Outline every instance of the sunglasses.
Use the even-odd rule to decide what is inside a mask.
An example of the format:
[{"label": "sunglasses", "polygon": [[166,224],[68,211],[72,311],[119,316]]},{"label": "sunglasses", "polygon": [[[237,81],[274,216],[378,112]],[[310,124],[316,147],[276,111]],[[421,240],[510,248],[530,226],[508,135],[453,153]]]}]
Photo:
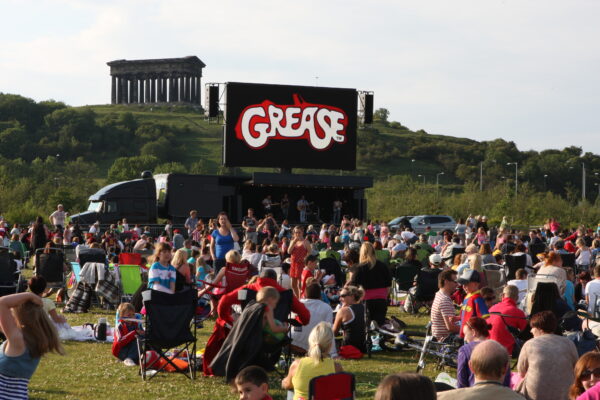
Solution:
[{"label": "sunglasses", "polygon": [[344,297],[351,296],[351,294],[347,293],[342,293],[341,295],[340,293],[340,297]]},{"label": "sunglasses", "polygon": [[600,377],[600,368],[596,368],[592,370],[589,370],[589,369],[582,372],[580,376],[580,379],[585,381],[591,379],[592,375],[597,376],[595,377]]}]

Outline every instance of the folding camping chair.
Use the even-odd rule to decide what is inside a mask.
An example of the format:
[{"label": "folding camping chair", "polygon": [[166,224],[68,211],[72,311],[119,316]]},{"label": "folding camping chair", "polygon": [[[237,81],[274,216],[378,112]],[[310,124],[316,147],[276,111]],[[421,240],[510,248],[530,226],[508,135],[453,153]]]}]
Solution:
[{"label": "folding camping chair", "polygon": [[22,283],[22,274],[18,271],[17,264],[14,262],[12,254],[10,254],[10,248],[0,247],[0,296],[17,293]]},{"label": "folding camping chair", "polygon": [[[529,253],[533,259],[539,254],[545,252],[547,248],[545,243],[534,243],[536,244],[531,244],[529,247]],[[535,265],[535,260],[534,263]]]},{"label": "folding camping chair", "polygon": [[563,254],[562,253],[560,254],[562,261],[562,266],[565,267],[572,267],[577,274],[577,272],[575,268],[575,261],[576,259],[575,254],[571,253],[567,253]]},{"label": "folding camping chair", "polygon": [[334,250],[328,249],[319,252],[319,259],[321,260],[327,258],[334,258],[337,262],[341,262],[341,257],[340,253]]},{"label": "folding camping chair", "polygon": [[527,263],[527,255],[525,254],[517,255],[519,256],[507,254],[504,257],[506,265],[506,272],[507,280],[515,279],[516,275],[516,271],[521,268],[525,268]]},{"label": "folding camping chair", "polygon": [[119,256],[119,265],[136,265],[140,266],[142,262],[142,255],[139,253],[120,253]]},{"label": "folding camping chair", "polygon": [[[418,271],[415,279],[416,285],[408,291],[408,296],[406,297],[404,310],[409,312],[411,309],[413,314],[418,314],[423,307],[425,308],[427,314],[429,314],[431,306],[435,297],[435,295],[438,290],[438,276],[441,271],[440,269],[423,268]],[[406,304],[407,301],[411,303],[410,306]]]},{"label": "folding camping chair", "polygon": [[388,267],[390,266],[391,255],[389,251],[385,250],[375,250],[376,259],[382,262]]},{"label": "folding camping chair", "polygon": [[35,253],[35,276],[41,276],[46,280],[48,288],[55,288],[60,289],[65,288],[64,261],[64,254],[62,248],[51,248],[47,249],[37,249]]},{"label": "folding camping chair", "polygon": [[397,301],[401,300],[399,296],[408,294],[408,290],[413,286],[414,278],[418,273],[420,269],[418,266],[396,266],[393,273],[393,287],[394,295]]},{"label": "folding camping chair", "polygon": [[482,266],[484,274],[486,278],[487,286],[494,290],[497,298],[499,298],[502,291],[507,282],[504,267],[498,264],[486,264]]},{"label": "folding camping chair", "polygon": [[142,284],[141,274],[139,265],[119,265],[118,270],[119,271],[121,295],[121,302],[127,301],[131,301],[133,296]]},{"label": "folding camping chair", "polygon": [[353,374],[345,372],[340,372],[327,375],[319,376],[312,378],[309,383],[309,393],[308,400],[351,400],[355,398],[355,377]]},{"label": "folding camping chair", "polygon": [[[187,290],[173,294],[169,294],[154,290],[149,290],[142,293],[146,312],[144,323],[145,335],[138,337],[138,351],[140,355],[140,372],[143,380],[150,379],[162,371],[169,370],[183,374],[192,380],[195,379],[196,367],[196,326],[193,321],[197,300],[197,290]],[[169,356],[168,351],[179,347],[177,355],[181,355],[187,366],[183,367],[176,359],[174,355]],[[156,352],[159,356],[157,360],[149,360],[150,351]],[[156,370],[153,374],[148,373],[149,369]]]}]

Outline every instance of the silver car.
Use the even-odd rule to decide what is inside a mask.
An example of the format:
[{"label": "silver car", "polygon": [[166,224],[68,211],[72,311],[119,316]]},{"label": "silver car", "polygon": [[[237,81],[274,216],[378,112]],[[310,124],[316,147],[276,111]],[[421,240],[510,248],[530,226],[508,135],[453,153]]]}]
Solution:
[{"label": "silver car", "polygon": [[439,233],[447,229],[454,231],[456,226],[456,222],[451,216],[443,215],[422,215],[413,217],[410,221],[411,225],[415,232],[419,234],[425,232],[426,227],[430,226],[432,231]]}]

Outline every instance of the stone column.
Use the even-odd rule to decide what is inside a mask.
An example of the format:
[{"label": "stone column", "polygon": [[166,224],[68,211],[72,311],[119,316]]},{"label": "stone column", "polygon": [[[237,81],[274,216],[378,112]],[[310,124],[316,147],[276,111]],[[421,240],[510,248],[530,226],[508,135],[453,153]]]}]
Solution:
[{"label": "stone column", "polygon": [[117,101],[116,82],[117,79],[116,76],[111,76],[111,104],[116,104]]},{"label": "stone column", "polygon": [[168,98],[168,88],[167,86],[168,78],[165,77],[161,79],[162,81],[162,90],[163,94],[162,98],[162,102],[167,102]]},{"label": "stone column", "polygon": [[197,104],[201,104],[201,75],[197,75],[196,78],[196,91],[197,95],[196,98],[196,102]]},{"label": "stone column", "polygon": [[144,102],[145,90],[145,81],[143,78],[139,80],[139,103],[143,103]]},{"label": "stone column", "polygon": [[185,93],[185,78],[184,76],[180,76],[179,79],[179,101],[182,102],[184,101]]},{"label": "stone column", "polygon": [[144,102],[146,103],[150,103],[150,96],[151,92],[150,85],[150,80],[151,79],[147,78],[145,80],[145,93]]},{"label": "stone column", "polygon": [[191,95],[190,86],[190,77],[187,75],[183,77],[183,78],[185,85],[185,92],[183,97],[183,101],[188,102],[190,102]]},{"label": "stone column", "polygon": [[131,102],[133,103],[137,103],[138,101],[138,81],[137,77],[134,77],[131,81]]},{"label": "stone column", "polygon": [[176,86],[177,88],[176,81],[176,77],[175,79],[172,75],[170,78],[169,76],[169,97],[168,101],[171,102],[175,102],[176,100]]},{"label": "stone column", "polygon": [[127,101],[126,79],[120,76],[119,81],[119,103],[124,105]]},{"label": "stone column", "polygon": [[153,103],[157,102],[156,99],[156,78],[154,77],[152,77],[150,81],[151,86],[150,90],[151,88],[150,102]]}]

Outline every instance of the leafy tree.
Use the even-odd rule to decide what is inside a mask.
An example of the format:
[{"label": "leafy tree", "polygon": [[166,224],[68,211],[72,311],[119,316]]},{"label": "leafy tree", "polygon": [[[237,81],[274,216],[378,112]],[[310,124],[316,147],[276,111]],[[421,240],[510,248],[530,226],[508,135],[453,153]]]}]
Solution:
[{"label": "leafy tree", "polygon": [[138,178],[141,172],[148,170],[154,170],[156,166],[160,163],[160,160],[154,156],[148,155],[141,155],[143,156],[125,157],[121,157],[115,160],[115,161],[108,171],[108,181],[111,182],[124,181]]}]

